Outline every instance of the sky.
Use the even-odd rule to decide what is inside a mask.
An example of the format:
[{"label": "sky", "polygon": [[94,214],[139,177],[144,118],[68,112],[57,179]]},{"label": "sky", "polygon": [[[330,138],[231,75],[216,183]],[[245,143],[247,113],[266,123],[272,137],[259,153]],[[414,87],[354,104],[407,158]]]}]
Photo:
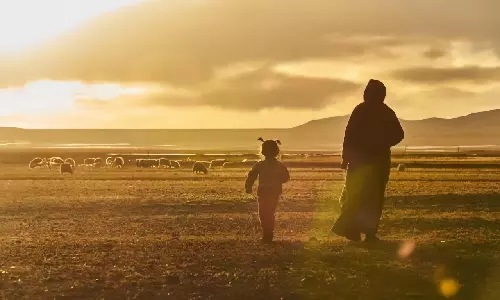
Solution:
[{"label": "sky", "polygon": [[435,117],[451,118],[475,112],[500,108],[500,17],[500,2],[496,0],[423,0],[419,1],[401,0],[355,1],[349,0],[60,0],[0,0],[0,125],[30,128],[260,128],[292,127],[314,119],[349,114],[362,99],[363,86],[372,78],[382,80],[388,88],[387,102],[403,120]]}]

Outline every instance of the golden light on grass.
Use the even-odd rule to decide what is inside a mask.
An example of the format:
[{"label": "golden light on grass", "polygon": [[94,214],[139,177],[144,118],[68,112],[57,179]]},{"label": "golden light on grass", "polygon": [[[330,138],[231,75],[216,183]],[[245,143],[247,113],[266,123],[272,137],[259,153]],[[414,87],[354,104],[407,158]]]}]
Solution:
[{"label": "golden light on grass", "polygon": [[460,289],[460,285],[458,281],[454,279],[450,278],[447,278],[440,281],[439,286],[439,290],[442,296],[449,298],[454,296],[458,293]]},{"label": "golden light on grass", "polygon": [[398,251],[398,257],[402,259],[406,259],[407,258],[412,254],[416,247],[416,243],[412,240],[407,240],[401,245]]}]

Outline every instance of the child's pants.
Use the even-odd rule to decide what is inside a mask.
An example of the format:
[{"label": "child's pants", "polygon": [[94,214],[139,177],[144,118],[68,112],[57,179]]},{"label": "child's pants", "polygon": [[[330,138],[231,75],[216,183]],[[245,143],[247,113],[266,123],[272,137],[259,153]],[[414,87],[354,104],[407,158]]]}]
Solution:
[{"label": "child's pants", "polygon": [[275,223],[275,214],[279,197],[275,195],[269,196],[265,195],[263,196],[259,196],[258,201],[258,209],[261,226],[263,235],[263,239],[268,240],[272,240],[274,231]]}]

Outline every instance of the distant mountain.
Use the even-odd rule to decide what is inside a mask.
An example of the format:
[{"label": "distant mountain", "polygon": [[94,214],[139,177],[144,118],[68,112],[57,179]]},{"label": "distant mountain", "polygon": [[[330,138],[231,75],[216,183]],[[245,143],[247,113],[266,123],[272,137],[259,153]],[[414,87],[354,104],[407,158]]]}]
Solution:
[{"label": "distant mountain", "polygon": [[[500,109],[474,113],[468,115],[450,119],[438,118],[432,118],[420,120],[400,120],[405,132],[405,138],[401,145],[418,146],[427,146],[431,145],[442,146],[471,145],[500,145]],[[308,136],[323,137],[329,136],[332,140],[341,141],[344,133],[344,130],[348,120],[348,116],[340,116],[311,121],[305,124],[291,129],[304,134],[308,133]]]},{"label": "distant mountain", "polygon": [[[0,144],[13,143],[30,143],[34,146],[45,146],[59,144],[123,144],[140,147],[162,146],[169,149],[244,150],[252,150],[257,148],[258,144],[255,140],[260,136],[267,138],[278,138],[282,140],[284,149],[295,150],[305,150],[338,151],[342,143],[344,132],[349,116],[338,116],[318,120],[314,120],[293,128],[285,129],[218,129],[179,130],[161,129],[141,130],[111,129],[55,130],[45,129],[41,130],[12,128],[0,128]],[[400,145],[417,146],[496,145],[500,145],[500,110],[491,110],[451,119],[433,118],[421,120],[400,120],[405,131],[405,139]]]}]

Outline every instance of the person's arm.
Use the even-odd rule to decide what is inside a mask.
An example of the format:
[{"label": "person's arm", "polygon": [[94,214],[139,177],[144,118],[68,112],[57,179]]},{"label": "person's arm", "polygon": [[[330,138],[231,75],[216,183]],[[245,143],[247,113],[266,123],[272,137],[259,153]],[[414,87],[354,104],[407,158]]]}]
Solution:
[{"label": "person's arm", "polygon": [[390,119],[389,117],[388,123],[387,142],[390,148],[391,147],[395,146],[398,144],[404,139],[404,131],[401,125],[399,120],[394,112],[394,111],[391,110]]},{"label": "person's arm", "polygon": [[290,175],[288,169],[283,165],[282,164],[283,170],[283,174],[282,183],[285,183],[289,181],[290,179]]},{"label": "person's arm", "polygon": [[259,169],[260,163],[256,163],[248,174],[247,177],[245,184],[245,188],[246,192],[247,193],[251,194],[253,186],[258,177],[259,173]]},{"label": "person's arm", "polygon": [[352,160],[354,150],[356,146],[358,138],[359,124],[361,119],[359,105],[352,112],[345,130],[342,153],[342,161],[341,165],[347,167],[348,163]]}]

